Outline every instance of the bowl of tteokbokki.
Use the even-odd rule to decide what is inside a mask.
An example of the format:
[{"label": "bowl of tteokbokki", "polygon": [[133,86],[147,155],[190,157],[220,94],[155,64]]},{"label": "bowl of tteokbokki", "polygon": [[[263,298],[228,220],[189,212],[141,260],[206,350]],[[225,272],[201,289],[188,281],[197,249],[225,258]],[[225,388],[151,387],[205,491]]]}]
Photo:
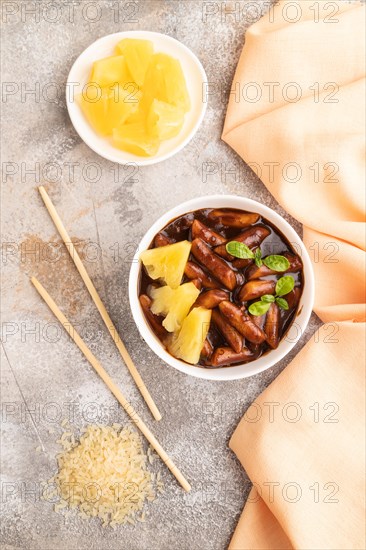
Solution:
[{"label": "bowl of tteokbokki", "polygon": [[145,234],[136,253],[130,272],[129,295],[132,312],[139,331],[152,350],[167,364],[187,374],[207,379],[224,380],[244,378],[268,369],[284,357],[294,346],[305,331],[313,307],[314,285],[312,265],[304,245],[294,229],[275,211],[258,202],[240,196],[210,196],[191,200],[174,208],[162,216]]}]

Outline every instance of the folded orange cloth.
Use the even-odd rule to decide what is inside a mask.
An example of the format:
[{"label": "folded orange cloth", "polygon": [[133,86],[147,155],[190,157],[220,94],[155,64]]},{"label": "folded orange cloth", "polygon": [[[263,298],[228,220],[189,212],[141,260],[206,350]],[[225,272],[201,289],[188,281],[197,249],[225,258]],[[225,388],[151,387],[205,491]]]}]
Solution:
[{"label": "folded orange cloth", "polygon": [[262,393],[248,410],[234,433],[230,443],[254,485],[230,544],[230,550],[283,549],[364,549],[365,482],[364,478],[365,346],[365,113],[365,7],[359,3],[339,2],[281,1],[247,31],[245,44],[232,85],[238,95],[231,94],[222,137],[255,171],[281,205],[304,225],[304,242],[313,261],[316,286],[315,311],[325,323],[278,378]]}]

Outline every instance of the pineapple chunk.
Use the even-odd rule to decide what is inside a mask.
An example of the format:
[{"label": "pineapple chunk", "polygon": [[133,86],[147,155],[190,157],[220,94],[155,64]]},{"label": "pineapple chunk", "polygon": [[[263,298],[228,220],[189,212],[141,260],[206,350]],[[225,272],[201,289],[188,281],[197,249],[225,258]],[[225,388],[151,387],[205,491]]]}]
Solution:
[{"label": "pineapple chunk", "polygon": [[160,142],[157,137],[149,135],[146,130],[145,124],[142,122],[131,123],[127,123],[113,129],[113,143],[117,148],[139,156],[146,156],[146,157],[155,155],[158,151],[160,144]]},{"label": "pineapple chunk", "polygon": [[126,61],[123,55],[119,55],[117,56],[112,56],[95,61],[90,75],[89,82],[95,83],[102,87],[107,87],[113,85],[118,82],[121,83],[131,82],[132,80],[131,76],[128,70]]},{"label": "pineapple chunk", "polygon": [[98,92],[93,98],[89,98],[82,94],[77,95],[76,99],[84,115],[88,121],[99,134],[103,136],[107,136],[110,133],[107,112],[108,114],[109,100],[108,91],[103,87],[98,95]]},{"label": "pineapple chunk", "polygon": [[150,106],[154,98],[180,108],[185,112],[189,111],[191,107],[190,99],[180,61],[164,53],[157,53],[152,56],[150,64],[146,74],[146,81],[149,85],[145,87],[144,101]]},{"label": "pineapple chunk", "polygon": [[147,70],[153,53],[153,43],[149,40],[126,38],[119,42],[116,47],[116,54],[125,56],[127,66],[134,80],[138,86],[142,86],[144,84],[145,76]]},{"label": "pineapple chunk", "polygon": [[184,320],[180,332],[173,335],[171,341],[168,346],[168,351],[177,358],[182,359],[188,363],[193,364],[197,364],[200,358],[200,354],[209,329],[212,311],[201,307],[197,307],[192,310]]},{"label": "pineapple chunk", "polygon": [[151,105],[147,119],[147,127],[151,135],[156,135],[161,140],[165,140],[170,139],[178,135],[182,128],[184,123],[184,118],[185,114],[183,109],[158,100],[154,99]]},{"label": "pineapple chunk", "polygon": [[181,241],[176,243],[153,249],[148,249],[140,254],[140,258],[146,269],[149,276],[150,277],[155,280],[161,278],[169,286],[174,289],[180,285],[184,272],[185,267],[191,250],[191,242],[187,241]]},{"label": "pineapple chunk", "polygon": [[96,90],[95,97],[89,97],[88,94],[81,94],[77,96],[77,100],[85,116],[89,122],[99,134],[103,136],[112,135],[113,131],[115,127],[124,123],[128,117],[137,112],[138,108],[138,104],[141,94],[136,94],[136,98],[131,99],[131,94],[125,90],[120,83],[110,88],[101,88]]},{"label": "pineapple chunk", "polygon": [[151,310],[154,314],[166,316],[162,324],[168,332],[174,332],[180,329],[183,321],[188,314],[191,307],[196,300],[200,292],[192,282],[189,282],[182,285],[175,289],[165,286],[158,288],[153,288],[150,293],[153,302],[151,306]]},{"label": "pineapple chunk", "polygon": [[114,128],[118,127],[123,124],[130,116],[138,111],[139,101],[141,95],[140,91],[132,97],[131,93],[124,89],[123,85],[117,84],[110,90],[109,97],[108,112],[109,134],[112,135]]}]

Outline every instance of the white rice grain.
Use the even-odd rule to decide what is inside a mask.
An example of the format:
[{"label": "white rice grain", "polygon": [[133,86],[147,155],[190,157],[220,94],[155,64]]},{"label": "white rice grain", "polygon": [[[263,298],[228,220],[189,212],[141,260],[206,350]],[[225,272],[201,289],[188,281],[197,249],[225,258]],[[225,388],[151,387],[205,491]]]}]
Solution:
[{"label": "white rice grain", "polygon": [[[81,518],[96,517],[101,519],[102,525],[114,528],[118,525],[128,523],[135,526],[135,519],[145,522],[145,513],[140,514],[146,502],[156,500],[156,491],[153,484],[155,476],[147,470],[147,464],[150,460],[149,452],[145,455],[139,434],[130,427],[121,428],[118,423],[111,426],[88,425],[77,444],[73,432],[65,431],[58,441],[65,451],[57,455],[58,473],[53,477],[62,500],[53,507],[57,511],[67,506],[77,510]],[[161,481],[156,487],[161,493]]]}]

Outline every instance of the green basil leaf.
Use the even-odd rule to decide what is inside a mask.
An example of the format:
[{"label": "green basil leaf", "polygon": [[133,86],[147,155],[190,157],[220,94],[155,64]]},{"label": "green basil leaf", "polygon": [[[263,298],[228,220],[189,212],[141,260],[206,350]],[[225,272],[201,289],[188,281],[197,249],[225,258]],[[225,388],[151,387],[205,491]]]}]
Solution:
[{"label": "green basil leaf", "polygon": [[287,294],[293,290],[295,283],[293,277],[289,276],[285,276],[280,278],[277,282],[276,287],[276,294],[279,296],[283,296]]},{"label": "green basil leaf", "polygon": [[276,299],[276,304],[277,302],[278,306],[285,310],[288,310],[289,308],[289,306],[287,302],[284,298],[278,297]]},{"label": "green basil leaf", "polygon": [[261,316],[265,314],[268,310],[270,306],[270,303],[267,303],[262,301],[258,301],[250,305],[248,309],[251,314],[255,316]]},{"label": "green basil leaf", "polygon": [[231,255],[237,258],[244,259],[250,259],[254,258],[254,253],[250,250],[248,246],[243,243],[241,243],[237,241],[232,241],[226,244],[226,251]]},{"label": "green basil leaf", "polygon": [[273,295],[267,294],[262,296],[261,297],[261,301],[268,303],[273,303],[275,301],[275,297]]},{"label": "green basil leaf", "polygon": [[261,267],[263,264],[263,262],[261,258],[261,249],[259,248],[257,248],[255,252],[254,258],[255,264],[258,266],[256,267]]},{"label": "green basil leaf", "polygon": [[282,272],[286,271],[290,266],[290,263],[287,258],[281,255],[271,255],[264,258],[263,263],[269,268],[275,271]]}]

